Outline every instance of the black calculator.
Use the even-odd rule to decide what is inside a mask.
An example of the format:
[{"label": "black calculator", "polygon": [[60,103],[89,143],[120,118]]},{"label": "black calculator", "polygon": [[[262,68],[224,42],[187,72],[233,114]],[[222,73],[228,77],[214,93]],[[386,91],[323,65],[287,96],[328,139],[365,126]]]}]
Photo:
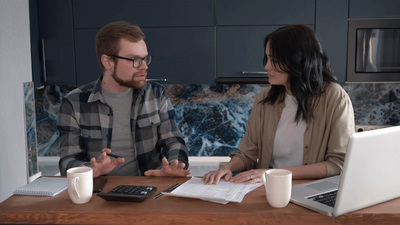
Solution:
[{"label": "black calculator", "polygon": [[151,186],[147,186],[125,185],[119,185],[110,191],[106,193],[98,193],[97,195],[102,198],[106,200],[113,201],[120,201],[137,202],[141,202],[143,201],[154,193],[157,189],[156,187]]}]

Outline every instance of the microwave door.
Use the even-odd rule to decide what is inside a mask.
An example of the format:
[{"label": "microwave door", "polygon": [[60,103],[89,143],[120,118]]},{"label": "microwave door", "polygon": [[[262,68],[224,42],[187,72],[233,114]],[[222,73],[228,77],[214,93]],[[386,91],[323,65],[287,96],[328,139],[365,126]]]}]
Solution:
[{"label": "microwave door", "polygon": [[359,72],[400,72],[400,29],[359,29],[358,32],[357,56],[356,71]]},{"label": "microwave door", "polygon": [[379,48],[379,31],[373,30],[369,30],[363,33],[363,47],[364,45],[363,52],[362,60],[363,66],[363,71],[368,72],[374,72],[378,71],[378,67],[380,58],[379,53],[380,55]]},{"label": "microwave door", "polygon": [[371,58],[373,54],[371,51],[370,38],[371,40],[371,32],[370,30],[360,29],[361,30],[357,30],[357,51],[356,58],[357,56],[356,65],[356,72],[366,72],[368,71],[371,64],[372,58]]}]

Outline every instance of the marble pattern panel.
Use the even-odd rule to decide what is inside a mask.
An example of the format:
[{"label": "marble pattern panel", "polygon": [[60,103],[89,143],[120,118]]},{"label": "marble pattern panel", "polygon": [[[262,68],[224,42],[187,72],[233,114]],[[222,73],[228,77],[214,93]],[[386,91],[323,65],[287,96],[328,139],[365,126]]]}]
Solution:
[{"label": "marble pattern panel", "polygon": [[400,125],[400,83],[354,83],[350,84],[345,84],[343,87],[350,96],[355,112],[355,118],[356,124],[369,125]]},{"label": "marble pattern panel", "polygon": [[167,85],[168,95],[170,96],[176,110],[178,127],[180,127],[191,156],[226,156],[231,152],[236,150],[242,137],[245,132],[246,123],[256,94],[264,88],[263,85],[220,85]]},{"label": "marble pattern panel", "polygon": [[75,86],[57,86],[51,85],[35,90],[36,110],[37,134],[38,147],[38,151],[40,156],[60,156],[59,145],[59,133],[57,129],[56,124],[58,116],[59,109],[62,97],[70,91],[77,87]]},{"label": "marble pattern panel", "polygon": [[[177,121],[189,150],[190,156],[225,156],[236,150],[242,137],[245,132],[247,120],[256,95],[268,85],[248,84],[241,84],[193,85],[166,84],[165,86],[175,108]],[[352,101],[355,113],[355,124],[372,125],[400,125],[400,83],[364,83],[362,84],[344,84],[343,88],[347,91]],[[59,137],[56,127],[57,114],[62,96],[72,90],[75,86],[49,86],[35,91],[38,150],[40,156],[59,156]]]},{"label": "marble pattern panel", "polygon": [[28,177],[32,177],[39,172],[38,161],[37,156],[38,158],[37,143],[36,123],[35,108],[35,104],[34,87],[33,82],[26,82],[23,84],[24,96],[25,122],[27,142],[27,148],[28,170]]}]

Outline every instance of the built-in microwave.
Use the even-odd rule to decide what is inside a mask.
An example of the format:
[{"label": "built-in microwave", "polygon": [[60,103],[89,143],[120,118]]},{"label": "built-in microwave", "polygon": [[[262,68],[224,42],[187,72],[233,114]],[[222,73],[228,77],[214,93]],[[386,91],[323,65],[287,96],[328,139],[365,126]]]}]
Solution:
[{"label": "built-in microwave", "polygon": [[347,64],[347,82],[400,82],[400,18],[373,18],[369,19],[349,19],[348,24],[348,41]]}]

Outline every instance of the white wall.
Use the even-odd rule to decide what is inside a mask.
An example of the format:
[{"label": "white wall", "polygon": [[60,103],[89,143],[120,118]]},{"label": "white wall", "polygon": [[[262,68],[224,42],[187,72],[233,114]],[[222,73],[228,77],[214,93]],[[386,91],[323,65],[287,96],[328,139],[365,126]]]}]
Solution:
[{"label": "white wall", "polygon": [[30,39],[29,0],[0,0],[0,99],[0,203],[10,196],[16,187],[20,186],[27,183],[27,167],[25,123],[24,110],[24,104],[23,83],[32,81],[30,45]]}]

